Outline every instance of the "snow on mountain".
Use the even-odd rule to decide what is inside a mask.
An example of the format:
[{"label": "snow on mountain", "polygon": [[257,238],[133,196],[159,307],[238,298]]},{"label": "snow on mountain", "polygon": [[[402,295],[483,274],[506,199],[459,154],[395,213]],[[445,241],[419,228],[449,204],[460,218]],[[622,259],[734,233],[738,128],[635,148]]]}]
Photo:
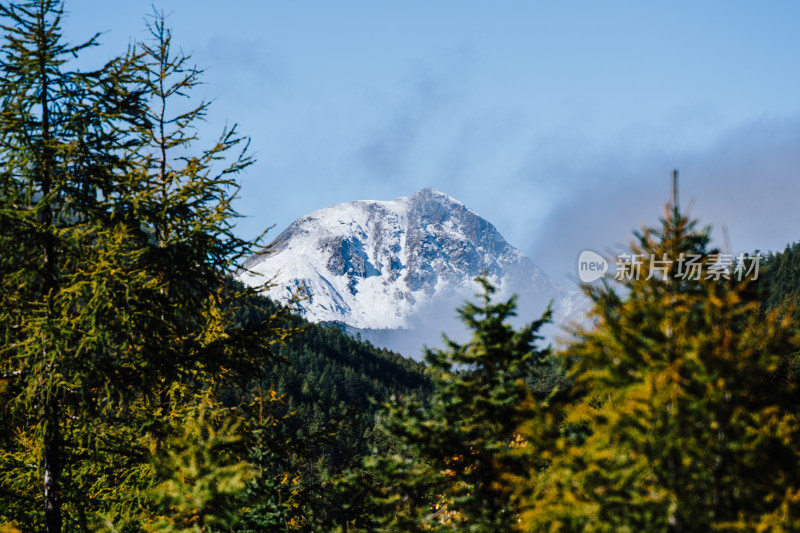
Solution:
[{"label": "snow on mountain", "polygon": [[535,301],[540,312],[551,299],[575,305],[575,296],[559,287],[527,257],[506,242],[494,226],[458,201],[435,189],[426,188],[410,196],[388,201],[358,201],[331,206],[300,218],[279,235],[266,254],[256,255],[245,262],[239,274],[241,281],[257,286],[273,278],[273,287],[267,295],[286,302],[298,288],[303,287],[308,297],[302,304],[302,312],[313,322],[336,322],[358,330],[412,329],[424,315],[439,312],[442,304],[460,303],[478,292],[474,277],[485,271],[501,296],[518,293],[521,300]]}]

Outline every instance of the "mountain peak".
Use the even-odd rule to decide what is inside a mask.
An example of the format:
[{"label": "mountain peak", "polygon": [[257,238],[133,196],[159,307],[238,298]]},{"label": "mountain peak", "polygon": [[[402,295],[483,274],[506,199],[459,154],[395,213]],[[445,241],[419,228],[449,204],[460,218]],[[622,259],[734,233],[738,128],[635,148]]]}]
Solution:
[{"label": "mountain peak", "polygon": [[417,197],[421,198],[444,197],[444,198],[453,199],[453,198],[446,194],[435,188],[430,187],[426,187],[411,195],[411,199]]},{"label": "mountain peak", "polygon": [[444,298],[460,302],[476,293],[474,278],[486,272],[501,293],[536,292],[545,303],[562,292],[547,276],[526,257],[506,242],[493,225],[450,196],[432,188],[425,188],[409,196],[389,201],[365,200],[339,204],[313,212],[292,223],[277,239],[270,252],[247,261],[238,276],[244,282],[255,286],[274,277],[275,286],[268,292],[271,297],[285,302],[297,287],[306,287],[308,299],[304,302],[302,312],[312,321],[339,322],[351,327],[365,329],[409,328],[425,309]]},{"label": "mountain peak", "polygon": [[410,202],[415,203],[425,203],[436,202],[444,204],[453,205],[464,207],[462,203],[451,196],[437,189],[430,187],[426,187],[407,197]]}]

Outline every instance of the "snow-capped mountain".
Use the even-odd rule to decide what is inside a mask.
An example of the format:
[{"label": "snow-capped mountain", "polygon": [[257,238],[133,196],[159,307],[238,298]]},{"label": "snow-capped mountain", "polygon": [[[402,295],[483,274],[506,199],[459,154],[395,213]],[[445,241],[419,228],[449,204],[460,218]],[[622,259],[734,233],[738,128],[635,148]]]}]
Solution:
[{"label": "snow-capped mountain", "polygon": [[279,235],[266,254],[257,255],[245,262],[239,274],[241,281],[257,286],[273,278],[273,287],[267,294],[285,302],[301,286],[309,298],[302,302],[304,316],[315,322],[335,322],[360,330],[376,330],[414,328],[426,316],[435,315],[445,309],[453,316],[453,307],[478,292],[474,277],[485,271],[501,296],[518,292],[521,301],[535,302],[540,313],[550,300],[575,300],[556,284],[528,258],[506,242],[494,226],[458,201],[434,189],[426,188],[410,196],[388,201],[358,201],[331,206],[300,218]]}]

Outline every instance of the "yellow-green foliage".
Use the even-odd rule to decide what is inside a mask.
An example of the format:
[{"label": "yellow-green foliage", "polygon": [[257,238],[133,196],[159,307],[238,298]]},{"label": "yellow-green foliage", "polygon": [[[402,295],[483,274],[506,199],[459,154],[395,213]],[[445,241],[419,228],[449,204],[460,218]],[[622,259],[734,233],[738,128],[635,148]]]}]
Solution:
[{"label": "yellow-green foliage", "polygon": [[148,485],[146,440],[153,431],[169,434],[166,413],[147,412],[157,393],[178,384],[200,390],[216,390],[208,379],[235,374],[248,377],[258,363],[270,359],[270,344],[283,336],[272,316],[258,312],[245,328],[236,324],[240,309],[257,291],[229,282],[241,261],[260,247],[235,236],[230,220],[237,215],[232,206],[237,187],[233,176],[252,162],[234,127],[224,130],[208,148],[196,148],[193,124],[205,115],[209,103],[177,104],[199,81],[199,72],[183,54],[174,52],[163,17],[154,17],[150,38],[89,73],[73,70],[76,56],[97,43],[97,36],[73,47],[61,35],[63,3],[53,0],[0,2],[3,24],[0,45],[0,304],[0,522],[12,522],[29,531],[90,530],[99,523],[126,524],[136,518],[141,490]]},{"label": "yellow-green foliage", "polygon": [[[596,329],[585,331],[561,355],[571,367],[571,402],[565,409],[561,437],[552,443],[547,470],[532,478],[523,492],[526,510],[522,515],[523,531],[591,531],[624,532],[675,531],[796,531],[800,526],[798,491],[800,487],[800,426],[797,415],[797,389],[776,373],[783,358],[797,348],[788,319],[790,313],[762,315],[746,280],[684,280],[673,265],[667,276],[627,280],[620,295],[608,286],[587,289],[595,304]],[[661,228],[642,231],[631,253],[678,259],[681,253],[698,253],[708,261],[707,230],[700,231],[674,208],[668,211]]]},{"label": "yellow-green foliage", "polygon": [[249,466],[241,458],[239,427],[241,422],[230,418],[230,414],[207,397],[198,402],[173,406],[169,435],[164,442],[152,444],[152,462],[157,482],[145,493],[149,515],[144,525],[145,530],[160,532],[200,532],[212,529],[234,530],[237,522],[236,496],[243,490],[250,475]]}]

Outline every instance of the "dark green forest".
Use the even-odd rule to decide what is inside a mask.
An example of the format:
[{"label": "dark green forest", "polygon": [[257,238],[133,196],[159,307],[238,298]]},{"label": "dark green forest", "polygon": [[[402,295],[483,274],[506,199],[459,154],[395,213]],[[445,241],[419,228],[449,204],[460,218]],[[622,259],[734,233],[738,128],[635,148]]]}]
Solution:
[{"label": "dark green forest", "polygon": [[789,298],[800,296],[800,244],[792,243],[791,245],[787,245],[783,251],[769,252],[764,255],[761,279],[759,281],[759,296],[765,310],[777,308]]},{"label": "dark green forest", "polygon": [[[264,240],[244,241],[234,231],[237,176],[253,163],[248,140],[233,125],[214,139],[198,139],[196,126],[210,107],[189,97],[203,75],[180,49],[158,12],[149,17],[147,37],[91,71],[73,70],[72,61],[98,42],[99,34],[80,44],[68,44],[61,34],[63,5],[49,0],[0,3],[3,39],[0,55],[0,399],[0,531],[229,532],[316,531],[627,532],[800,531],[800,441],[797,304],[800,287],[800,251],[797,244],[764,257],[758,278],[721,273],[708,229],[682,212],[674,198],[654,224],[634,233],[630,253],[675,260],[657,274],[583,286],[593,304],[591,329],[574,328],[569,341],[556,349],[544,345],[539,330],[550,321],[550,311],[520,329],[510,325],[517,299],[499,300],[487,279],[478,278],[483,291],[457,310],[473,336],[463,344],[447,340],[444,349],[425,351],[423,364],[349,337],[337,329],[311,324],[233,279],[246,258],[270,251]],[[688,255],[713,276],[689,277],[680,267]]]}]

